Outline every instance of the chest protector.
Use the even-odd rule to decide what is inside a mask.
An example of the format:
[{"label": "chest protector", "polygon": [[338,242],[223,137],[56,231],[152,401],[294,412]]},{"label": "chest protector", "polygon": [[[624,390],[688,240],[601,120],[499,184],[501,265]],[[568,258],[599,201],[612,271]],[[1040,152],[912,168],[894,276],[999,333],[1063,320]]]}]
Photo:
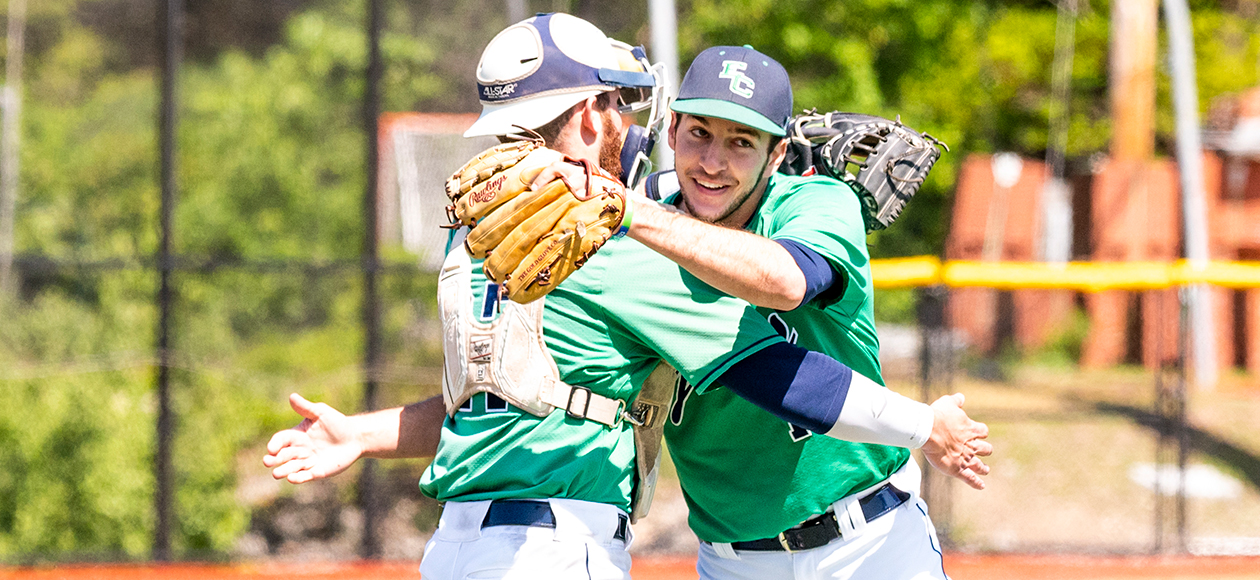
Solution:
[{"label": "chest protector", "polygon": [[506,300],[499,301],[500,315],[493,321],[481,323],[473,313],[471,289],[471,261],[466,252],[458,248],[448,254],[439,278],[438,303],[443,328],[444,354],[443,397],[447,413],[452,417],[462,404],[478,392],[490,393],[535,416],[543,417],[559,406],[571,417],[590,420],[609,426],[619,425],[626,402],[597,394],[584,387],[573,387],[561,381],[556,365],[543,340],[542,331],[544,298],[524,305]]},{"label": "chest protector", "polygon": [[500,315],[491,322],[480,322],[473,313],[471,286],[471,259],[459,248],[449,253],[441,271],[438,286],[438,303],[443,329],[444,352],[443,396],[447,414],[453,416],[472,395],[482,392],[490,393],[533,415],[543,417],[560,407],[571,417],[594,421],[609,426],[618,426],[624,419],[633,425],[636,453],[636,468],[639,478],[632,500],[631,520],[636,521],[648,513],[659,471],[661,439],[664,421],[677,381],[677,373],[662,361],[654,371],[628,410],[624,400],[605,397],[582,387],[570,386],[559,379],[558,369],[545,344],[542,332],[545,297],[523,305],[507,300],[500,300]]}]

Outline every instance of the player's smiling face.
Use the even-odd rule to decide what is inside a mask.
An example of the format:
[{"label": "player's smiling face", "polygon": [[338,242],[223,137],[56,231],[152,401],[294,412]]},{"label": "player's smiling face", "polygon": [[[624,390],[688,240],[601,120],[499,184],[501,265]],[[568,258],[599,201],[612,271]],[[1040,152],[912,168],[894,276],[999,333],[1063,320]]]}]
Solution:
[{"label": "player's smiling face", "polygon": [[693,216],[705,221],[735,227],[742,227],[748,222],[760,201],[766,185],[766,180],[773,171],[769,161],[783,146],[782,142],[773,152],[768,150],[772,136],[768,133],[724,119],[677,113],[670,127],[669,142],[675,153],[675,165],[681,189],[684,206]]}]

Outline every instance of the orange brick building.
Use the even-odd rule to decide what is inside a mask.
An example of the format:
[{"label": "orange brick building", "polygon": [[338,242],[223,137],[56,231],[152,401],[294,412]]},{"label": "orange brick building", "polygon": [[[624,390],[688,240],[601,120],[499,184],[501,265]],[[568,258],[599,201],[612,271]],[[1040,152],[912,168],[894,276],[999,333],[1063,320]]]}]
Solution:
[{"label": "orange brick building", "polygon": [[[1079,363],[1092,368],[1125,362],[1140,362],[1151,367],[1177,359],[1179,308],[1176,289],[1138,293],[1117,291],[1088,294],[1042,290],[1003,292],[980,288],[959,288],[951,293],[950,319],[981,351],[993,353],[1006,340],[1023,349],[1035,349],[1064,327],[1074,305],[1085,308],[1091,327]],[[1183,255],[1180,189],[1176,165],[1173,161],[1121,162],[1106,160],[1095,163],[1089,172],[1073,180],[1074,259],[1098,261],[1173,261]],[[995,183],[992,156],[978,155],[968,158],[961,168],[946,248],[946,260],[1041,260],[1038,249],[1043,235],[1041,198],[1046,178],[1045,164],[1025,158],[1018,181],[1006,188]],[[1260,260],[1260,158],[1256,154],[1204,152],[1210,256],[1215,260]],[[1237,291],[1212,287],[1219,366],[1260,372],[1260,290]],[[1231,126],[1238,127],[1249,117],[1260,121],[1260,89],[1248,94]]]}]

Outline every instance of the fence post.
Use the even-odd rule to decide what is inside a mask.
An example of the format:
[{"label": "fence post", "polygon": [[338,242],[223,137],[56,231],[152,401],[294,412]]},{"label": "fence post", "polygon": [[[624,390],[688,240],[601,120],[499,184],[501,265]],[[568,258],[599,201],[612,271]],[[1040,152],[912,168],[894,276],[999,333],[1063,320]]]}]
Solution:
[{"label": "fence post", "polygon": [[157,263],[160,281],[156,299],[159,312],[158,334],[156,343],[158,415],[156,425],[155,482],[155,523],[152,558],[159,561],[171,560],[170,533],[173,518],[173,472],[171,461],[175,417],[170,402],[170,331],[173,295],[171,279],[173,270],[172,255],[173,216],[177,190],[177,172],[176,165],[178,117],[178,73],[182,59],[183,36],[182,31],[183,7],[182,0],[160,0],[158,41],[161,66],[159,126],[161,199],[160,216],[160,243]]},{"label": "fence post", "polygon": [[[378,129],[380,104],[379,87],[382,71],[379,43],[381,20],[381,0],[369,0],[366,20],[369,58],[366,70],[363,108],[364,134],[366,141],[366,184],[363,203],[364,237],[361,260],[364,285],[362,315],[365,337],[363,410],[370,411],[377,409],[377,385],[380,367],[380,308],[378,292],[379,259],[378,236],[377,189],[379,159],[378,142]],[[381,556],[379,529],[382,513],[377,461],[368,458],[364,463],[358,484],[359,502],[364,516],[360,555],[371,560]]]},{"label": "fence post", "polygon": [[0,96],[3,100],[3,120],[0,124],[0,292],[9,292],[12,288],[12,270],[14,259],[15,212],[19,181],[22,93],[22,76],[25,41],[24,36],[26,17],[26,0],[10,0],[8,15],[4,86]]},{"label": "fence post", "polygon": [[[1156,425],[1157,435],[1155,459],[1154,499],[1155,503],[1153,552],[1184,553],[1188,551],[1186,523],[1186,471],[1189,447],[1187,421],[1187,358],[1190,310],[1189,287],[1183,287],[1178,293],[1180,310],[1177,338],[1178,353],[1176,362],[1165,364],[1161,357],[1156,373]],[[1166,490],[1162,475],[1169,464],[1176,465],[1176,490]],[[1158,332],[1159,348],[1162,353],[1163,332]]]},{"label": "fence post", "polygon": [[[949,392],[952,386],[956,361],[947,318],[948,288],[944,286],[916,288],[917,304],[916,313],[921,337],[920,360],[920,399],[928,403]],[[924,464],[922,487],[922,496],[928,505],[940,539],[945,544],[950,543],[952,530],[951,503],[951,478],[940,473]]]}]

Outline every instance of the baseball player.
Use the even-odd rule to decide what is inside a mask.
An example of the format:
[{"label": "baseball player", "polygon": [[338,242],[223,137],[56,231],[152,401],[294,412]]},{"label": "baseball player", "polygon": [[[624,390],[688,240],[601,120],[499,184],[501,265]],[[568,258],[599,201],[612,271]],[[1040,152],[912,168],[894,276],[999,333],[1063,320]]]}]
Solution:
[{"label": "baseball player", "polygon": [[[785,152],[787,122],[793,107],[787,72],[773,59],[748,47],[725,46],[705,50],[691,64],[674,103],[669,142],[675,152],[674,203],[701,220],[763,236],[761,254],[735,247],[737,267],[708,272],[688,262],[697,241],[671,236],[632,235],[674,259],[705,280],[764,307],[758,309],[788,342],[841,359],[860,375],[882,384],[872,312],[873,295],[862,214],[857,195],[844,183],[824,177],[792,177],[774,173]],[[935,532],[919,493],[919,470],[906,448],[843,441],[818,436],[804,425],[788,423],[723,389],[694,387],[683,377],[664,432],[690,508],[689,524],[702,541],[697,569],[703,579],[818,578],[946,578]],[[986,467],[965,467],[955,474],[980,490]],[[745,291],[741,286],[794,289],[777,295]],[[971,446],[982,455],[992,451],[989,443],[976,439]],[[748,271],[782,282],[776,286],[747,276]],[[650,223],[641,216],[635,227]]]},{"label": "baseball player", "polygon": [[[636,448],[631,424],[644,419],[625,412],[659,359],[665,359],[689,381],[705,389],[717,380],[746,396],[767,384],[780,385],[785,399],[761,404],[829,435],[918,446],[930,440],[942,456],[962,456],[977,427],[954,405],[927,406],[871,389],[841,364],[788,345],[766,318],[746,304],[706,285],[637,242],[613,241],[546,299],[527,305],[498,302],[498,293],[460,246],[450,253],[439,283],[439,300],[447,344],[443,398],[353,418],[295,396],[290,400],[305,422],[272,438],[266,463],[276,477],[300,482],[337,473],[361,456],[427,455],[436,442],[424,425],[443,421],[433,461],[420,483],[424,492],[446,502],[439,527],[426,550],[421,572],[426,578],[573,577],[623,578],[628,576],[629,512],[635,491],[649,484],[635,464]],[[485,106],[470,134],[509,132],[514,125],[552,134],[547,143],[572,157],[595,160],[622,127],[614,95],[631,77],[609,74],[617,83],[595,82],[605,70],[618,69],[605,35],[580,19],[557,14],[536,17],[505,30],[488,46],[478,70]],[[856,391],[880,400],[880,408],[901,410],[883,414],[842,402]],[[805,359],[816,372],[793,379]],[[494,102],[506,93],[519,96]]]},{"label": "baseball player", "polygon": [[[675,172],[652,175],[646,182],[649,198],[663,197],[696,218],[725,228],[703,225],[638,202],[629,236],[659,251],[711,285],[751,301],[788,342],[841,359],[863,377],[881,382],[864,218],[858,196],[848,185],[832,179],[792,177],[775,173],[786,152],[787,125],[793,106],[787,74],[775,60],[746,46],[710,48],[696,57],[680,88],[668,139],[675,152]],[[815,436],[817,430],[754,406],[759,396],[726,389],[697,389],[682,379],[664,432],[690,508],[690,525],[702,541],[698,567],[701,578],[944,578],[939,546],[919,493],[919,471],[905,448],[847,442]],[[931,453],[928,461],[981,490],[987,468],[972,458],[943,466]],[[978,456],[991,453],[991,445],[978,439],[969,444]],[[550,180],[553,172],[544,172],[537,181]]]}]

